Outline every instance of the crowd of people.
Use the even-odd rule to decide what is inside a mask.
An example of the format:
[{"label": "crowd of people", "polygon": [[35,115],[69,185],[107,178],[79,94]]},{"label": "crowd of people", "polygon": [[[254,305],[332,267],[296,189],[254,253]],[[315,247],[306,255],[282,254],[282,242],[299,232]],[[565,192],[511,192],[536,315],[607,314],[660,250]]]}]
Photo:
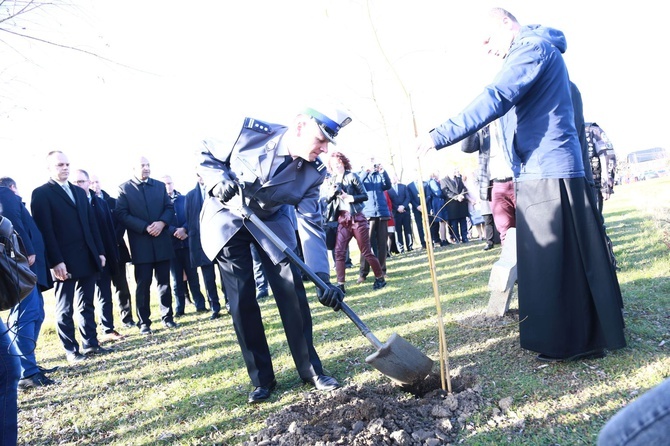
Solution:
[{"label": "crowd of people", "polygon": [[[298,375],[305,383],[325,392],[340,387],[336,378],[326,375],[313,341],[312,320],[302,275],[307,268],[322,280],[316,291],[320,303],[338,312],[345,295],[345,272],[349,244],[353,237],[362,253],[357,283],[363,283],[372,269],[375,291],[387,286],[387,256],[416,249],[411,214],[421,247],[426,248],[422,219],[425,213],[436,246],[470,242],[472,226],[483,230],[487,250],[513,226],[517,232],[519,323],[521,348],[537,352],[538,361],[556,362],[605,356],[606,351],[625,347],[621,295],[600,212],[602,208],[585,165],[584,120],[562,56],[566,46],[562,32],[541,26],[523,26],[507,11],[495,8],[489,16],[491,33],[484,42],[490,53],[504,59],[497,78],[463,111],[416,140],[417,155],[463,142],[462,151],[479,154],[479,170],[469,181],[453,166],[444,177],[435,169],[428,179],[417,178],[405,185],[373,159],[356,173],[343,152],[332,153],[326,163],[321,158],[351,119],[348,112],[330,105],[304,109],[287,125],[267,123],[247,117],[234,141],[203,140],[200,149],[197,185],[185,197],[175,190],[170,176],[152,179],[149,160],[139,156],[132,177],[120,186],[117,199],[102,191],[98,178],[78,169],[73,185],[68,156],[59,150],[47,154],[48,181],[33,191],[28,213],[11,178],[0,179],[3,214],[12,220],[23,240],[39,280],[35,290],[10,313],[9,332],[16,342],[1,338],[0,347],[19,349],[20,369],[15,382],[23,389],[54,384],[49,370],[39,366],[33,352],[44,316],[43,291],[54,287],[57,334],[69,363],[75,365],[92,355],[110,352],[101,342],[122,340],[114,322],[112,295],[116,295],[121,324],[149,336],[152,332],[150,292],[155,279],[162,326],[175,331],[188,299],[215,320],[224,308],[228,309],[252,386],[247,403],[266,402],[277,385],[258,301],[268,283],[275,298]],[[338,222],[334,254],[337,282],[332,284],[323,221]],[[134,315],[125,271],[129,261],[133,266],[135,289]],[[17,407],[10,389],[1,395],[15,404],[4,404],[5,415]],[[300,253],[302,272],[287,254],[287,250]],[[223,306],[215,282],[215,265],[220,271]],[[200,289],[199,268],[205,280],[206,299]],[[13,374],[2,374],[7,388],[12,386]],[[419,202],[421,187],[425,193],[427,210]],[[593,149],[587,157],[598,158]]]}]

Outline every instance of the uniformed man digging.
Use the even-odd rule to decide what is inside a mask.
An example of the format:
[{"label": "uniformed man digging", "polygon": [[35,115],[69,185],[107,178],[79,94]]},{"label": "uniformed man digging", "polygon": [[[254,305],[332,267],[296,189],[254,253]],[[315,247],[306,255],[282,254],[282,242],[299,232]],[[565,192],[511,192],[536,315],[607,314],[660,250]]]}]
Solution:
[{"label": "uniformed man digging", "polygon": [[244,198],[249,208],[291,249],[297,248],[296,232],[290,213],[295,212],[305,263],[329,286],[326,291],[317,290],[319,302],[338,311],[343,296],[340,290],[329,282],[329,266],[318,201],[320,188],[327,171],[318,155],[328,152],[328,143],[334,143],[338,132],[352,120],[343,110],[329,108],[307,109],[297,115],[289,127],[246,118],[234,144],[222,145],[220,141],[204,140],[201,148],[199,174],[204,178],[208,195],[201,214],[201,236],[203,249],[211,259],[216,259],[222,268],[224,284],[237,337],[254,390],[249,394],[248,403],[257,403],[268,399],[276,384],[271,357],[257,301],[250,244],[257,247],[281,317],[292,356],[300,377],[304,382],[326,391],[339,387],[337,380],[324,374],[321,362],[313,344],[311,315],[300,272],[276,246],[250,221],[245,221],[239,209],[240,201],[238,182],[244,185]]}]

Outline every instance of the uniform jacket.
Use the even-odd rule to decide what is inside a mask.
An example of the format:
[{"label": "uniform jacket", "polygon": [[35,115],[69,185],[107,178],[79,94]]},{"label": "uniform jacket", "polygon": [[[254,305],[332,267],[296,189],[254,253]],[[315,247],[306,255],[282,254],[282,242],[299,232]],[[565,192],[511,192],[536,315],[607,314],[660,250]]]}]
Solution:
[{"label": "uniform jacket", "polygon": [[68,183],[75,198],[76,205],[59,184],[52,180],[35,189],[32,194],[31,201],[31,209],[34,220],[42,235],[45,243],[47,264],[48,268],[52,268],[63,261],[73,279],[83,278],[96,274],[102,270],[99,255],[106,255],[92,208],[89,204],[85,192],[80,188]]},{"label": "uniform jacket", "polygon": [[567,46],[563,32],[538,25],[523,26],[514,41],[500,71],[491,84],[458,115],[429,132],[437,149],[453,144],[474,133],[496,119],[503,117],[502,124],[507,148],[515,176],[519,181],[549,178],[573,178],[585,176],[577,130],[575,124],[569,77],[562,55]]},{"label": "uniform jacket", "polygon": [[365,203],[363,211],[366,218],[377,218],[388,219],[391,217],[384,192],[391,188],[391,181],[388,174],[385,170],[381,172],[364,171],[359,174],[362,184],[364,185],[368,195],[368,199]]},{"label": "uniform jacket", "polygon": [[150,178],[144,184],[134,178],[120,185],[119,193],[115,211],[119,220],[123,223],[127,230],[133,264],[153,263],[171,259],[174,254],[172,243],[172,236],[167,225],[158,237],[150,236],[146,229],[153,221],[161,221],[168,225],[172,220],[174,209],[168,196],[163,182]]},{"label": "uniform jacket", "polygon": [[253,223],[244,220],[239,209],[239,196],[234,197],[230,202],[224,205],[216,198],[211,196],[211,191],[228,170],[245,185],[244,193],[248,207],[291,249],[295,250],[297,246],[295,227],[292,223],[289,206],[294,207],[298,231],[306,264],[315,272],[330,272],[319,204],[319,191],[326,174],[325,166],[319,159],[309,162],[297,157],[283,170],[269,179],[266,166],[276,155],[276,151],[287,128],[281,125],[263,123],[252,118],[246,118],[236,141],[232,146],[224,146],[211,140],[203,141],[199,172],[205,182],[209,195],[203,206],[200,223],[202,247],[208,257],[212,260],[244,224],[276,264],[286,257]]},{"label": "uniform jacket", "polygon": [[187,193],[185,197],[185,204],[186,222],[188,234],[187,243],[188,241],[191,265],[195,267],[210,265],[213,263],[205,254],[202,248],[200,233],[200,215],[203,205],[203,200],[200,185],[196,183],[196,187]]}]

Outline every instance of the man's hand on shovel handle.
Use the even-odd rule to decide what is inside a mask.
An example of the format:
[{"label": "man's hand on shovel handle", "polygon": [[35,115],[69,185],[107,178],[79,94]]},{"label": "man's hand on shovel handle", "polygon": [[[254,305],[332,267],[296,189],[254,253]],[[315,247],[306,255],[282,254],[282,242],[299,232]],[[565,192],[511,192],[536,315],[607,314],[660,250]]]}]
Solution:
[{"label": "man's hand on shovel handle", "polygon": [[340,304],[344,297],[343,292],[337,287],[330,282],[330,276],[326,273],[316,273],[319,278],[326,284],[327,288],[324,290],[317,286],[316,292],[320,303],[325,306],[332,307],[334,311],[338,311],[340,308]]}]

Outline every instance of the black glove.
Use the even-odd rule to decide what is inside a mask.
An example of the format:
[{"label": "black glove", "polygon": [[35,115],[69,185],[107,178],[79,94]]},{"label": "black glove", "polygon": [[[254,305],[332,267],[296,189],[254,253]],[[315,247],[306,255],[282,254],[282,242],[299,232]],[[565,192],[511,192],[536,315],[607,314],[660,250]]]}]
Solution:
[{"label": "black glove", "polygon": [[321,289],[321,288],[317,286],[317,296],[321,304],[325,306],[332,307],[334,311],[338,311],[340,308],[340,304],[344,297],[343,292],[336,286],[331,283],[330,282],[329,274],[320,272],[315,274],[327,285],[326,291]]},{"label": "black glove", "polygon": [[237,183],[228,176],[229,175],[223,174],[223,180],[216,185],[211,191],[211,195],[219,199],[222,203],[226,203],[236,195],[239,191]]}]

